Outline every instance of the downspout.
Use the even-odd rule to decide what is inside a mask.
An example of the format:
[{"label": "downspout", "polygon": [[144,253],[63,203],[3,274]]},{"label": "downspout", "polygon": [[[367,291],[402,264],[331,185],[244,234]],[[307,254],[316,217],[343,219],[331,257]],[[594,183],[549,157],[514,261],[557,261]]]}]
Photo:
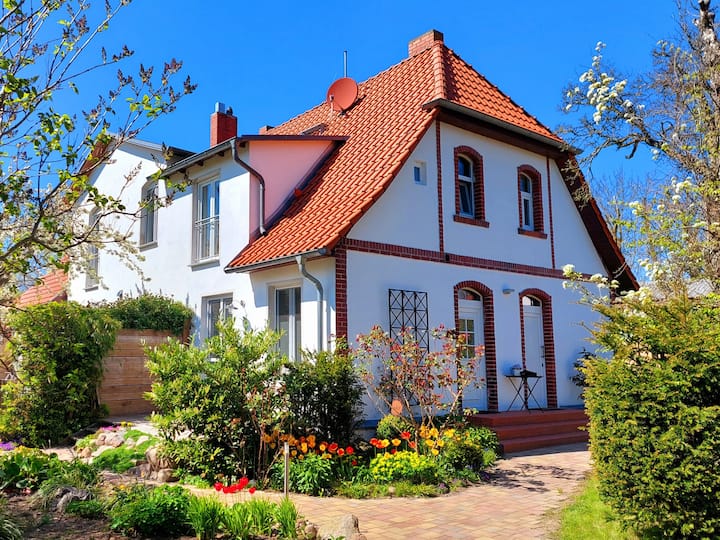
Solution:
[{"label": "downspout", "polygon": [[238,141],[236,137],[231,144],[233,160],[239,165],[249,172],[249,174],[257,179],[260,188],[259,193],[259,231],[261,236],[265,236],[267,232],[265,228],[265,181],[261,174],[240,158],[237,149]]},{"label": "downspout", "polygon": [[318,344],[318,353],[324,350],[323,343],[323,308],[324,294],[321,282],[313,275],[309,274],[305,266],[305,257],[299,254],[296,259],[301,275],[303,276],[314,284],[317,290],[318,296],[317,312]]}]

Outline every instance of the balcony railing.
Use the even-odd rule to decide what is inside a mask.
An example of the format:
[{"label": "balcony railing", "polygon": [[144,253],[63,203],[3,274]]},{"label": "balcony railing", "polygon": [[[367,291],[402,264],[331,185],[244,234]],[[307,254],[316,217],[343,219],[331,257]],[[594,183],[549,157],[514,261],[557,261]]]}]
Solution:
[{"label": "balcony railing", "polygon": [[194,225],[193,250],[193,262],[200,262],[218,257],[219,253],[219,220],[218,216],[211,217],[196,221]]}]

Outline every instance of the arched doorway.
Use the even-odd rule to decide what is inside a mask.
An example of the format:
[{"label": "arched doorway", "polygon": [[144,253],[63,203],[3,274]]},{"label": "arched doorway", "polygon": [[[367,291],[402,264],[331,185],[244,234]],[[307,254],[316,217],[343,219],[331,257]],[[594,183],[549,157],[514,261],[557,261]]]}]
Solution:
[{"label": "arched doorway", "polygon": [[538,405],[542,408],[548,407],[547,392],[547,378],[544,329],[543,322],[543,310],[542,301],[534,296],[522,296],[521,302],[522,312],[524,365],[526,370],[534,372],[542,378],[535,384],[529,404],[531,408]]},{"label": "arched doorway", "polygon": [[[458,289],[457,332],[465,337],[464,345],[461,350],[461,357],[466,359],[474,356],[476,347],[484,345],[484,320],[483,299],[478,293],[470,289]],[[466,388],[463,393],[463,407],[481,410],[488,410],[487,373],[485,354],[477,366],[477,377],[482,380],[480,386]]]}]

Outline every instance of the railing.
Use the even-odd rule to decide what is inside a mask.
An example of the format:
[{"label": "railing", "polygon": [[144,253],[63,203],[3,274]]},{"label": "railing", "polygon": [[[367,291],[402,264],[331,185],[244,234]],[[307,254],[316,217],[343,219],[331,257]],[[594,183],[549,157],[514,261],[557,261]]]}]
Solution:
[{"label": "railing", "polygon": [[196,221],[194,225],[193,250],[193,262],[198,262],[209,259],[216,258],[219,254],[219,216],[211,217]]}]

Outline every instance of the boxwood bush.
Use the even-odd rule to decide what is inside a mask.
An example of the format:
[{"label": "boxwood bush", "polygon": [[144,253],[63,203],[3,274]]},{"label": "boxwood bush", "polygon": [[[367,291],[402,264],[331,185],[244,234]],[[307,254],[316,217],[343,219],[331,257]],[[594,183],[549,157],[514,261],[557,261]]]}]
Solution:
[{"label": "boxwood bush", "polygon": [[715,295],[698,299],[678,298],[659,303],[652,300],[632,299],[622,303],[598,308],[607,318],[594,333],[597,341],[613,354],[611,360],[595,359],[584,369],[589,385],[586,392],[586,404],[590,418],[591,448],[600,483],[600,495],[617,510],[626,524],[648,537],[689,538],[720,538],[720,466],[720,324],[720,298]]}]

